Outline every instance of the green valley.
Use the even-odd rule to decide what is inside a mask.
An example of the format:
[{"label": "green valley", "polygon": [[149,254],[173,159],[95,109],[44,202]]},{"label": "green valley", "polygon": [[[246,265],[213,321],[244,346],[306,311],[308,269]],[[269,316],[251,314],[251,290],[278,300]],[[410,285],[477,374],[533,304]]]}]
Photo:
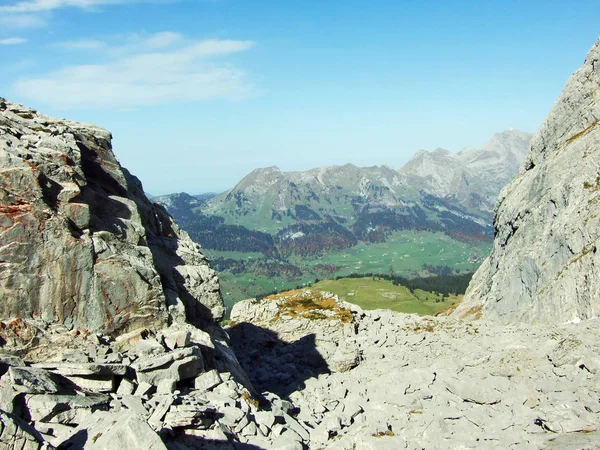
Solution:
[{"label": "green valley", "polygon": [[185,193],[155,197],[154,201],[164,206],[194,241],[198,242],[218,273],[225,302],[229,307],[239,300],[311,285],[320,280],[329,280],[361,274],[381,274],[410,278],[473,272],[490,252],[493,237],[492,212],[496,197],[502,186],[515,175],[528,147],[531,136],[515,129],[494,135],[484,148],[465,148],[458,154],[439,149],[432,152],[420,151],[400,170],[385,166],[358,167],[351,164],[317,168],[301,172],[282,172],[277,166],[255,169],[226,192],[193,196]]},{"label": "green valley", "polygon": [[239,252],[222,252],[211,250],[204,250],[213,265],[219,272],[224,300],[228,307],[242,299],[265,295],[272,292],[289,290],[301,286],[311,285],[320,280],[327,280],[357,274],[371,273],[378,274],[394,274],[409,278],[432,275],[460,273],[474,271],[489,252],[491,246],[485,242],[470,243],[457,241],[444,234],[428,232],[406,230],[392,233],[385,243],[368,244],[361,242],[353,247],[314,258],[293,256],[284,261],[265,257],[259,253],[246,254]]}]

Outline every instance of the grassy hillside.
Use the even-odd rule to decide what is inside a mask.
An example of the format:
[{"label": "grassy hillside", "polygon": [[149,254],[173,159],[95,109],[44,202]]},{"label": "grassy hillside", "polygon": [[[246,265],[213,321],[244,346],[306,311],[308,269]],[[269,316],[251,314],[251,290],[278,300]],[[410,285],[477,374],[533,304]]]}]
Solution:
[{"label": "grassy hillside", "polygon": [[358,305],[364,309],[370,310],[377,309],[388,309],[399,312],[423,315],[433,315],[442,311],[461,301],[464,295],[451,295],[445,298],[440,294],[417,289],[412,292],[407,287],[394,285],[391,281],[380,279],[376,277],[366,278],[347,278],[336,280],[325,280],[315,284],[311,288],[333,293],[339,298]]}]

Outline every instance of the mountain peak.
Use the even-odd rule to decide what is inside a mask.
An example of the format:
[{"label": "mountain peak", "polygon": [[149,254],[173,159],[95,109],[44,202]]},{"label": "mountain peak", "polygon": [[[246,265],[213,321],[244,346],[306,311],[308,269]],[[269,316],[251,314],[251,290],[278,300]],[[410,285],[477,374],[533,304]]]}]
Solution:
[{"label": "mountain peak", "polygon": [[483,147],[477,147],[466,148],[457,153],[452,153],[442,148],[437,148],[431,152],[423,150],[418,151],[400,171],[410,177],[428,193],[441,197],[452,197],[460,200],[464,207],[470,208],[476,203],[479,209],[491,214],[497,195],[501,188],[517,174],[520,166],[529,148],[529,144],[532,135],[513,128],[494,135]]}]

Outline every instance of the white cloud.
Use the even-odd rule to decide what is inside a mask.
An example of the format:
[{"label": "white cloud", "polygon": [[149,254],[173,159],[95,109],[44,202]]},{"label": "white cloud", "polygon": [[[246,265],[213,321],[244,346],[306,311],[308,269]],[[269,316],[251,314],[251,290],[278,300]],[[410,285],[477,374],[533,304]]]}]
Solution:
[{"label": "white cloud", "polygon": [[71,41],[59,42],[53,45],[66,49],[79,50],[96,50],[105,48],[107,46],[104,42],[97,40],[81,40],[79,41]]},{"label": "white cloud", "polygon": [[[200,101],[213,98],[237,99],[246,97],[257,91],[246,79],[245,72],[225,62],[215,62],[214,57],[222,57],[247,50],[255,44],[251,41],[211,40],[185,42],[182,37],[174,33],[158,33],[145,40],[146,46],[145,50],[124,50],[125,54],[116,52],[105,62],[98,64],[67,66],[37,78],[20,79],[12,87],[19,96],[65,109],[94,108],[134,108],[145,105],[171,103],[186,101]],[[169,46],[169,50],[153,50],[152,46],[159,47]]]},{"label": "white cloud", "polygon": [[0,39],[0,45],[14,45],[21,44],[27,42],[27,39],[22,38],[18,37],[12,37],[14,38],[10,38]]},{"label": "white cloud", "polygon": [[38,15],[24,14],[0,14],[0,27],[4,29],[15,29],[32,28],[44,26],[46,24],[46,20]]},{"label": "white cloud", "polygon": [[15,13],[30,13],[44,11],[49,11],[57,9],[69,7],[84,8],[92,8],[97,6],[130,3],[132,3],[132,0],[28,0],[26,1],[20,1],[10,5],[0,6],[0,12]]},{"label": "white cloud", "polygon": [[161,32],[155,34],[147,39],[145,43],[148,47],[158,49],[167,47],[172,45],[181,40],[182,36],[178,33],[170,32]]}]

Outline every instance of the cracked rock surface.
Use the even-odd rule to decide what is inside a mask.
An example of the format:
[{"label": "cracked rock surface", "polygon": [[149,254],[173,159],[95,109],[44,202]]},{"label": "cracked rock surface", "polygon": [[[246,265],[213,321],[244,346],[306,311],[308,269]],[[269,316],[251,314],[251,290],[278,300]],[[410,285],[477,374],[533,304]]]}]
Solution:
[{"label": "cracked rock surface", "polygon": [[224,311],[217,278],[197,246],[179,229],[164,209],[148,200],[139,181],[120,165],[112,151],[110,133],[100,127],[45,116],[32,109],[0,98],[0,270],[0,318],[34,317],[49,323],[58,321],[68,327],[116,335],[141,327],[160,328],[183,315],[192,323],[205,324],[222,318]]},{"label": "cracked rock surface", "polygon": [[[385,311],[364,311],[353,305],[341,302],[353,312],[352,330],[338,345],[354,349],[359,356],[358,366],[343,372],[330,370],[327,365],[317,375],[297,379],[301,387],[289,393],[289,399],[295,407],[295,418],[310,434],[309,448],[353,449],[358,448],[600,448],[597,443],[600,420],[600,353],[598,320],[552,327],[524,325],[504,326],[482,321],[459,321],[448,317],[424,318]],[[263,363],[274,382],[290,374],[286,366],[287,352],[279,350],[267,354],[271,359]],[[255,384],[260,385],[261,367],[254,361],[240,358]],[[255,313],[260,314],[269,308],[264,300],[254,304]],[[316,323],[311,329],[318,334],[327,325]],[[235,324],[231,333],[235,349],[235,328],[245,324]],[[281,325],[275,320],[269,327],[276,328]]]},{"label": "cracked rock surface", "polygon": [[495,238],[491,254],[476,273],[464,300],[455,313],[460,316],[482,313],[485,318],[502,323],[528,322],[559,323],[577,319],[587,319],[600,315],[600,278],[598,274],[600,266],[600,207],[600,39],[588,53],[584,65],[570,77],[561,95],[532,141],[529,156],[520,174],[500,194],[494,220]]}]

